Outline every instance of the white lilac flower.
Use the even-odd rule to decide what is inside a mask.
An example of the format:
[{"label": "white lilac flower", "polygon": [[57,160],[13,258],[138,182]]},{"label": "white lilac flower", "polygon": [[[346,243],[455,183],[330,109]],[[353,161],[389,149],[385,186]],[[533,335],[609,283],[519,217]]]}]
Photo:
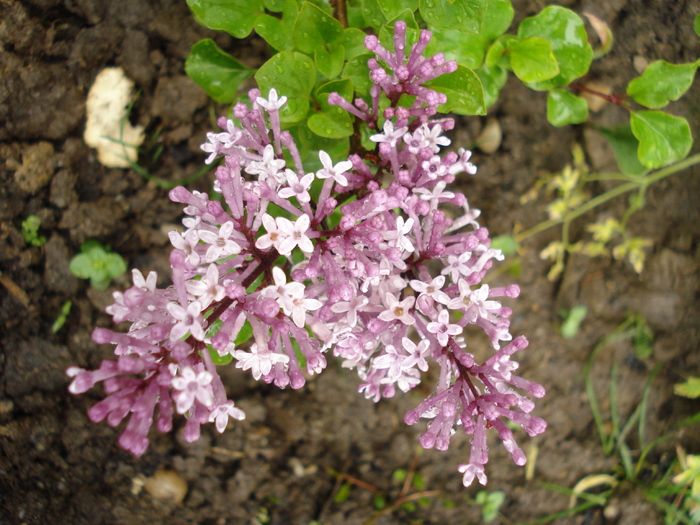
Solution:
[{"label": "white lilac flower", "polygon": [[276,220],[278,229],[284,236],[277,248],[281,255],[289,255],[297,245],[304,253],[312,253],[314,250],[314,246],[310,239],[305,232],[309,229],[310,223],[310,217],[305,214],[296,219],[295,224],[283,217],[278,217]]},{"label": "white lilac flower", "polygon": [[388,292],[385,296],[385,304],[388,308],[379,314],[379,319],[389,322],[396,320],[398,320],[407,325],[411,325],[415,324],[415,320],[409,311],[413,306],[415,302],[415,296],[407,296],[404,300],[399,302],[395,295]]},{"label": "white lilac flower", "polygon": [[406,370],[417,366],[421,371],[426,372],[428,369],[428,364],[425,357],[431,353],[430,342],[426,339],[422,339],[418,345],[409,339],[405,337],[402,340],[403,348],[408,352],[409,356],[405,358],[402,364],[402,368]]},{"label": "white lilac flower", "polygon": [[396,218],[396,233],[397,237],[395,242],[397,247],[408,252],[414,252],[414,247],[411,241],[405,236],[410,232],[414,222],[413,218],[410,218],[404,222],[404,217],[400,216]]},{"label": "white lilac flower", "polygon": [[157,275],[155,271],[151,271],[145,280],[140,270],[136,269],[132,269],[132,275],[134,286],[140,288],[143,292],[154,292],[156,287],[157,279]]},{"label": "white lilac flower", "polygon": [[422,162],[421,166],[426,173],[430,179],[435,179],[444,175],[447,173],[447,166],[442,163],[442,158],[436,155],[427,160]]},{"label": "white lilac flower", "polygon": [[421,149],[430,147],[430,144],[426,138],[423,131],[423,127],[419,127],[421,128],[416,129],[414,133],[407,133],[402,137],[407,146],[409,152],[414,155],[418,155]]},{"label": "white lilac flower", "polygon": [[287,355],[270,352],[268,348],[259,349],[257,343],[253,343],[250,348],[250,353],[236,349],[234,356],[237,360],[236,367],[245,370],[250,369],[255,380],[259,380],[264,375],[269,374],[274,364],[279,363],[285,364],[289,362],[289,358]]},{"label": "white lilac flower", "polygon": [[267,101],[261,97],[257,97],[256,103],[267,110],[268,112],[273,111],[277,111],[288,101],[286,96],[279,97],[276,89],[272,88],[269,93]]},{"label": "white lilac flower", "polygon": [[446,278],[442,275],[433,278],[430,283],[428,283],[418,280],[411,280],[409,283],[414,290],[422,295],[430,296],[436,302],[446,305],[450,302],[449,296],[444,292],[441,289],[445,283]]},{"label": "white lilac flower", "polygon": [[452,192],[443,191],[446,186],[446,182],[442,180],[435,185],[432,191],[431,191],[426,188],[414,188],[412,193],[419,195],[420,199],[430,202],[431,209],[436,209],[441,199],[453,199],[456,195]]},{"label": "white lilac flower", "polygon": [[234,401],[228,400],[214,408],[210,413],[209,421],[214,422],[218,432],[223,433],[227,427],[229,416],[237,420],[244,420],[246,416],[242,410],[234,406]]},{"label": "white lilac flower", "polygon": [[286,315],[292,315],[294,304],[294,300],[303,298],[305,287],[302,283],[294,281],[287,283],[284,271],[278,267],[272,267],[272,273],[273,279],[275,284],[267,287],[261,291],[261,295],[266,298],[276,300],[279,305],[283,310]]},{"label": "white lilac flower", "polygon": [[420,374],[417,370],[413,369],[402,369],[400,374],[396,381],[397,385],[401,391],[406,392],[418,385],[421,381]]},{"label": "white lilac flower", "polygon": [[457,283],[461,276],[469,276],[472,272],[472,268],[466,264],[471,259],[472,253],[468,251],[456,256],[451,255],[447,256],[447,265],[441,270],[441,274],[444,275],[449,273],[453,283]]},{"label": "white lilac flower", "polygon": [[382,369],[388,369],[388,376],[389,382],[395,382],[401,374],[404,360],[407,356],[399,351],[394,345],[386,345],[384,348],[384,353],[373,360],[372,364],[373,368]]},{"label": "white lilac flower", "polygon": [[442,128],[440,124],[435,124],[432,128],[428,128],[428,124],[423,124],[420,129],[422,130],[424,138],[433,152],[437,154],[440,150],[440,146],[449,146],[451,142],[447,137],[439,135],[442,133]]},{"label": "white lilac flower", "polygon": [[441,346],[446,346],[450,336],[453,336],[461,334],[463,330],[459,325],[449,323],[449,313],[447,309],[442,309],[439,313],[435,322],[428,323],[427,327],[428,332],[435,334],[438,341]]},{"label": "white lilac flower", "polygon": [[172,302],[168,303],[166,307],[171,317],[178,321],[172,328],[170,334],[171,341],[175,341],[179,339],[189,332],[196,339],[200,341],[204,341],[205,333],[199,319],[202,309],[201,305],[197,300],[188,305],[187,309],[176,303]]},{"label": "white lilac flower", "polygon": [[221,145],[218,138],[218,134],[211,132],[207,132],[207,138],[208,142],[204,143],[200,147],[202,150],[210,154],[205,161],[206,164],[211,164],[215,160],[221,149]]},{"label": "white lilac flower", "polygon": [[363,295],[358,295],[348,302],[343,301],[332,304],[330,309],[335,313],[346,313],[344,318],[348,325],[351,328],[356,326],[358,319],[357,313],[368,304],[369,301],[367,297]]},{"label": "white lilac flower", "polygon": [[236,128],[235,123],[231,119],[227,119],[226,126],[227,124],[227,132],[220,133],[217,135],[217,139],[221,144],[224,149],[228,149],[234,147],[243,134],[242,130]]},{"label": "white lilac flower", "polygon": [[212,262],[209,266],[205,275],[199,280],[190,280],[186,282],[186,288],[188,292],[197,297],[199,302],[201,303],[202,309],[206,309],[212,302],[222,300],[225,295],[225,290],[223,286],[219,284],[219,273],[218,266]]},{"label": "white lilac flower", "polygon": [[282,198],[296,197],[300,203],[310,203],[310,196],[308,191],[314,179],[314,174],[312,173],[307,174],[300,179],[294,171],[287,169],[285,172],[286,179],[288,186],[279,190],[278,195]]},{"label": "white lilac flower", "polygon": [[403,127],[396,129],[391,121],[387,119],[383,126],[383,133],[377,134],[370,136],[371,141],[379,143],[388,143],[391,147],[395,147],[397,143],[404,135],[408,129],[407,127]]},{"label": "white lilac flower", "polygon": [[267,233],[258,238],[255,245],[259,249],[266,250],[273,246],[277,249],[279,249],[279,245],[284,237],[284,233],[278,230],[278,224],[273,217],[266,213],[262,217],[262,223]]},{"label": "white lilac flower", "polygon": [[172,245],[185,253],[187,262],[193,266],[198,266],[200,263],[200,255],[196,252],[195,248],[199,242],[199,235],[197,230],[192,229],[183,235],[175,231],[171,231],[168,235]]},{"label": "white lilac flower", "polygon": [[306,323],[306,311],[315,311],[322,307],[322,303],[316,299],[300,297],[293,297],[292,300],[291,317],[296,326],[300,328],[304,327]]},{"label": "white lilac flower", "polygon": [[262,159],[259,161],[252,161],[245,169],[246,172],[252,175],[258,175],[260,181],[265,181],[269,178],[271,178],[278,182],[278,175],[285,165],[285,161],[281,159],[276,158],[273,146],[268,144],[263,151]]},{"label": "white lilac flower", "polygon": [[474,165],[469,162],[472,152],[463,148],[459,148],[458,151],[459,157],[458,161],[451,165],[448,171],[453,175],[463,172],[473,175],[476,173],[477,169]]},{"label": "white lilac flower", "polygon": [[224,257],[240,254],[241,248],[234,240],[230,238],[233,231],[234,225],[232,221],[228,221],[221,226],[218,233],[205,230],[199,231],[199,236],[201,240],[210,245],[206,253],[205,258],[206,262],[212,262]]},{"label": "white lilac flower", "polygon": [[177,392],[177,398],[176,405],[178,413],[183,414],[189,410],[196,400],[208,407],[213,403],[213,398],[209,386],[213,379],[212,373],[205,371],[197,373],[190,367],[184,367],[181,371],[179,376],[174,377],[171,382],[172,386]]},{"label": "white lilac flower", "polygon": [[342,186],[348,186],[348,181],[344,174],[353,167],[351,161],[341,161],[334,166],[330,156],[325,151],[321,150],[319,153],[319,158],[323,166],[323,168],[316,173],[317,178],[322,179],[332,178],[338,184]]}]

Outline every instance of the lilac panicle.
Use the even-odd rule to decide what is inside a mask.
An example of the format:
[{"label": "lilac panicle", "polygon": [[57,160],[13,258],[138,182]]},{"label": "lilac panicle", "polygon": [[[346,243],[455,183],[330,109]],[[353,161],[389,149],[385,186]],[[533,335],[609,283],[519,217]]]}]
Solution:
[{"label": "lilac panicle", "polygon": [[[214,362],[225,357],[264,382],[297,389],[326,367],[329,352],[341,359],[344,367],[357,370],[365,397],[374,401],[416,388],[432,365],[439,371],[433,393],[403,417],[407,425],[430,420],[419,441],[423,447],[446,450],[457,427],[473,437],[469,461],[459,466],[466,487],[476,479],[486,484],[486,428],[494,428],[516,464],[523,465],[526,459],[506,421],[517,424],[531,436],[544,432],[547,423],[531,414],[535,399],[545,395],[542,386],[515,375],[518,365],[511,357],[528,346],[527,339],[510,335],[511,309],[500,302],[520,295],[518,286],[492,287],[482,281],[495,261],[503,260],[502,252],[491,247],[490,233],[477,222],[479,211],[471,209],[464,194],[445,190],[461,173],[475,174],[468,150],[440,153],[451,141],[441,133],[454,127],[452,119],[430,120],[447,98],[423,84],[457,68],[441,55],[422,56],[432,34],[424,30],[414,45],[407,47],[405,22],[396,23],[392,53],[373,36],[366,37],[365,46],[377,56],[368,62],[373,83],[369,103],[359,98],[351,103],[334,92],[327,99],[368,124],[376,147],[372,155],[353,154],[340,162],[319,151],[320,170],[306,174],[293,135],[281,130],[279,112],[287,98],[272,88],[265,99],[256,88],[249,93],[252,107],[239,103],[233,108],[234,119],[219,118],[220,133],[208,133],[207,164],[222,156],[213,190],[222,195],[223,205],[205,194],[179,187],[170,191],[170,198],[185,205],[184,232],[171,232],[172,287],[156,288],[157,275],[133,271],[134,287],[114,294],[114,304],[106,310],[116,321],[132,323],[126,335],[98,327],[92,335],[95,343],[115,345],[116,360],[105,360],[96,371],[69,368],[71,393],[83,393],[100,381],[109,395],[90,410],[89,418],[115,426],[129,418],[119,443],[138,456],[148,447],[148,430],[155,420],[160,431],[170,431],[174,412],[187,417],[184,434],[188,442],[199,438],[201,424],[212,422],[223,432],[230,418],[240,420],[246,415],[229,400]],[[468,324],[481,328],[491,343],[492,355],[479,364],[464,337]],[[397,105],[402,93],[415,96],[410,108]],[[451,219],[443,209],[446,203],[462,212]],[[379,113],[379,97],[383,94],[391,105]],[[316,183],[321,195],[314,201],[309,190]],[[249,342],[239,341],[245,332],[252,334]]]}]

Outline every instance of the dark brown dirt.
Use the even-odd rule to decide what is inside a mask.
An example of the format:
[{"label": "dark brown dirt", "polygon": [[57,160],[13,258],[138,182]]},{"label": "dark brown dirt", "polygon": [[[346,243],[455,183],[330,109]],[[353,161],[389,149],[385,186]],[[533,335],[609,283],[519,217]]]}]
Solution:
[{"label": "dark brown dirt", "polygon": [[[231,395],[249,417],[222,435],[207,427],[198,443],[186,445],[179,430],[167,436],[152,432],[152,446],[142,458],[134,458],[116,445],[119,430],[89,422],[85,411],[103,395],[98,388],[79,398],[67,393],[67,366],[96,367],[111,351],[90,341],[92,327],[111,325],[103,307],[111,302],[111,292],[128,286],[128,275],[99,293],[71,275],[67,264],[85,239],[99,239],[143,271],[157,270],[165,285],[168,273],[168,230],[180,220],[180,206],[169,201],[166,192],[131,170],[104,168],[82,140],[87,92],[100,69],[120,65],[141,91],[131,119],[142,126],[163,152],[152,166],[144,154],[144,168],[164,180],[179,180],[194,174],[204,163],[199,145],[214,125],[210,115],[223,113],[184,75],[183,64],[191,45],[207,35],[252,67],[262,62],[266,49],[255,39],[241,43],[197,26],[183,0],[0,0],[0,222],[0,334],[0,524],[194,523],[361,524],[374,516],[373,493],[356,485],[342,504],[332,500],[338,486],[330,468],[378,488],[391,500],[401,491],[391,474],[414,465],[428,490],[441,491],[424,506],[384,513],[376,523],[481,523],[480,509],[466,500],[480,489],[464,489],[455,467],[468,456],[468,440],[456,434],[449,454],[429,451],[416,456],[419,428],[406,428],[400,420],[418,399],[410,394],[374,405],[356,393],[358,378],[335,364],[300,392],[279,391],[257,383],[236,369],[223,372]],[[649,456],[662,472],[671,465],[678,444],[691,453],[700,453],[698,426],[676,427],[678,420],[698,412],[698,404],[673,396],[673,384],[700,373],[698,293],[700,289],[700,170],[696,167],[651,187],[646,208],[631,221],[633,231],[654,241],[645,271],[638,277],[627,262],[572,257],[562,278],[552,284],[546,278],[548,267],[537,255],[560,232],[552,230],[528,240],[521,255],[521,298],[514,302],[514,333],[527,335],[531,345],[522,355],[522,374],[547,386],[548,394],[535,411],[550,423],[546,434],[534,440],[519,436],[525,452],[539,451],[531,480],[492,442],[488,490],[505,490],[501,524],[520,523],[567,509],[569,497],[542,486],[542,481],[571,488],[586,475],[618,473],[619,460],[602,451],[586,396],[582,369],[597,341],[632,313],[642,313],[655,333],[653,357],[638,360],[629,340],[605,348],[593,368],[594,381],[606,418],[611,364],[617,364],[619,410],[624,419],[636,408],[650,371],[660,363],[647,411],[647,437],[671,436]],[[600,172],[616,169],[610,150],[586,128],[553,129],[545,120],[545,98],[511,78],[491,114],[503,127],[503,145],[494,155],[475,154],[480,173],[463,184],[473,206],[483,209],[483,222],[498,235],[545,220],[543,199],[520,206],[519,199],[543,172],[557,172],[571,161],[571,145],[583,144],[589,163]],[[610,23],[616,39],[613,51],[594,65],[590,76],[620,92],[634,75],[634,57],[679,63],[698,59],[700,48],[691,27],[700,3],[630,0],[599,2],[572,0],[558,2],[579,12],[590,11]],[[645,498],[641,487],[623,483],[610,505],[618,517],[606,520],[601,506],[555,522],[562,524],[663,524],[662,513]],[[187,484],[187,494],[180,505],[141,490],[144,480],[163,469],[176,472]],[[576,338],[567,341],[558,334],[559,309],[585,304],[590,311]],[[31,213],[40,216],[48,242],[41,249],[24,243],[20,223]],[[670,110],[687,117],[699,137],[700,93],[696,86]],[[586,223],[623,212],[625,200],[620,198],[573,225],[573,235],[581,235]],[[453,136],[455,144],[471,145],[484,121],[466,118]],[[537,12],[550,1],[514,0],[518,20]],[[610,105],[594,118],[603,124],[621,123],[626,115]],[[67,299],[74,303],[66,324],[56,335],[50,327]],[[212,180],[206,176],[192,186],[206,189]]]}]

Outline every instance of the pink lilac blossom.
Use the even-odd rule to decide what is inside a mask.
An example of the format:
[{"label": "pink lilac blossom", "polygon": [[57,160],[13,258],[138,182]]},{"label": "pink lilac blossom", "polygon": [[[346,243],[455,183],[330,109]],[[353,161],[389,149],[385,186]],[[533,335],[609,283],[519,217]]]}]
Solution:
[{"label": "pink lilac blossom", "polygon": [[[530,397],[542,398],[544,387],[514,374],[519,365],[511,357],[528,345],[527,339],[510,335],[511,310],[495,299],[518,297],[518,286],[491,287],[482,281],[495,261],[503,260],[463,194],[445,190],[459,173],[475,174],[469,151],[440,154],[451,141],[441,134],[455,126],[451,119],[430,120],[447,96],[423,85],[429,80],[456,70],[456,64],[439,54],[429,58],[422,56],[432,35],[424,30],[411,48],[406,46],[406,23],[395,24],[394,53],[370,35],[364,45],[377,56],[368,62],[373,85],[369,100],[347,101],[334,92],[327,99],[363,121],[377,146],[365,159],[356,154],[338,161],[319,151],[320,171],[306,175],[292,134],[281,129],[279,110],[287,100],[273,88],[265,99],[256,88],[249,92],[252,107],[239,103],[232,109],[236,121],[220,118],[222,132],[207,134],[207,164],[223,158],[216,171],[215,191],[222,195],[222,202],[183,187],[172,189],[169,198],[184,205],[186,233],[171,233],[171,287],[157,288],[157,275],[133,272],[134,287],[114,294],[114,303],[107,310],[115,322],[131,322],[127,334],[96,327],[92,337],[97,344],[114,344],[116,360],[104,360],[96,371],[70,367],[70,391],[79,395],[101,382],[108,396],[90,409],[89,418],[115,426],[129,418],[118,443],[138,456],[146,452],[150,426],[170,432],[175,411],[188,419],[183,434],[188,441],[198,440],[201,425],[212,421],[221,433],[231,419],[243,420],[246,416],[228,397],[214,361],[232,355],[235,366],[270,384],[297,389],[327,366],[326,355],[329,351],[360,376],[359,391],[374,402],[417,387],[432,367],[440,372],[433,392],[403,417],[407,425],[429,420],[420,442],[424,448],[448,449],[451,435],[460,428],[472,437],[469,462],[457,466],[466,487],[476,479],[486,484],[486,428],[494,428],[516,465],[526,460],[506,422],[515,423],[532,436],[543,433],[547,423],[529,414],[535,407]],[[465,341],[467,326],[480,327],[491,341],[492,355],[479,364]],[[441,207],[447,202],[463,212],[451,219]],[[311,198],[314,179],[324,179],[318,199]],[[236,341],[246,325],[253,335],[252,342]],[[411,107],[398,106],[402,94],[413,95]],[[390,106],[380,111],[379,98],[384,94]],[[287,167],[284,149],[294,164]]]}]

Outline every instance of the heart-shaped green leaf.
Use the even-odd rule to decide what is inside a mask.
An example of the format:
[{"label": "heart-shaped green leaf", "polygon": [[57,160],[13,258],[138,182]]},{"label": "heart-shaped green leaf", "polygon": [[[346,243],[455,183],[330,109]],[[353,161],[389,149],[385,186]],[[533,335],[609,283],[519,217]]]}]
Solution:
[{"label": "heart-shaped green leaf", "polygon": [[522,40],[513,42],[508,48],[508,53],[510,57],[510,63],[514,73],[524,82],[542,82],[552,78],[559,73],[559,68],[549,43],[544,39],[537,37],[533,37]]},{"label": "heart-shaped green leaf", "polygon": [[288,123],[297,122],[305,118],[309,107],[309,98],[316,80],[316,68],[312,59],[301,53],[289,51],[283,51],[274,56],[261,67],[255,75],[257,83],[264,98],[273,87],[280,96],[288,96],[287,104],[280,111],[281,120]]},{"label": "heart-shaped green leaf", "polygon": [[438,0],[420,0],[419,5],[420,14],[429,25],[444,29],[451,29],[478,34],[480,33],[489,2],[488,0],[454,0],[453,2]]},{"label": "heart-shaped green leaf", "polygon": [[185,70],[188,76],[198,84],[211,98],[220,103],[229,103],[233,101],[240,85],[246,79],[253,75],[254,71],[247,68],[237,60],[222,50],[211,39],[204,39],[193,46],[185,63]]},{"label": "heart-shaped green leaf", "polygon": [[587,35],[583,22],[580,17],[570,10],[559,6],[549,6],[536,16],[524,19],[519,25],[518,34],[521,40],[536,37],[544,38],[551,46],[559,68],[559,74],[550,80],[530,84],[531,89],[542,90],[548,90],[560,86],[566,86],[573,80],[586,74],[592,61],[593,51],[587,40]]},{"label": "heart-shaped green leaf", "polygon": [[671,64],[662,60],[651,63],[646,69],[641,76],[631,81],[627,88],[627,94],[640,104],[649,108],[655,109],[664,107],[671,101],[677,100],[690,88],[700,62],[684,64]]},{"label": "heart-shaped green leaf", "polygon": [[453,112],[463,115],[482,115],[486,114],[483,89],[478,76],[472,70],[459,65],[457,71],[435,78],[425,86],[445,94],[449,97],[447,103],[439,107],[439,111],[443,113]]},{"label": "heart-shaped green leaf", "polygon": [[298,15],[294,25],[293,34],[294,44],[300,51],[312,55],[317,48],[325,48],[327,44],[341,43],[343,39],[344,30],[340,22],[321,9],[317,6],[309,2],[304,2]]},{"label": "heart-shaped green leaf", "polygon": [[236,38],[245,38],[250,34],[258,17],[264,13],[264,3],[260,0],[187,0],[188,5],[199,22],[212,29],[224,30]]},{"label": "heart-shaped green leaf", "polygon": [[638,157],[641,163],[648,168],[658,168],[684,158],[689,152],[692,145],[692,137],[689,125],[686,119],[670,115],[660,111],[645,111],[632,112],[630,123],[632,132],[639,141]]},{"label": "heart-shaped green leaf", "polygon": [[581,98],[576,96],[569,92],[559,89],[549,91],[547,101],[547,118],[550,123],[558,127],[570,124],[579,124],[585,122],[588,117],[588,107],[586,101]]}]

